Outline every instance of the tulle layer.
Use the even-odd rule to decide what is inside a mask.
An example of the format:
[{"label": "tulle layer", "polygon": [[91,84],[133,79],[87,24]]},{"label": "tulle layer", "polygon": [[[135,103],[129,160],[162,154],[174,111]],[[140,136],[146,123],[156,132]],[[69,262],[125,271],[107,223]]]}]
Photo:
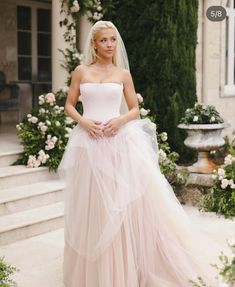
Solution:
[{"label": "tulle layer", "polygon": [[217,262],[221,247],[205,236],[192,224],[159,167],[157,157],[158,150],[155,127],[148,119],[132,121],[123,126],[115,136],[95,140],[90,138],[85,130],[78,125],[72,131],[66,151],[59,167],[59,171],[66,180],[65,205],[65,241],[64,264],[65,287],[156,287],[183,287],[192,286],[188,281],[201,275],[212,287],[217,286],[215,278],[216,271],[209,264]]}]

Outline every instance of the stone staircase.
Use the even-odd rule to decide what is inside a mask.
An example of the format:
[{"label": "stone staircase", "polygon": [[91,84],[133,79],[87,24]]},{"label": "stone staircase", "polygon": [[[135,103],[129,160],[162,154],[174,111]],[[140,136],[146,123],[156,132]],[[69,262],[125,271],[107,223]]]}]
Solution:
[{"label": "stone staircase", "polygon": [[0,151],[0,246],[4,245],[37,235],[61,228],[63,225],[63,194],[64,184],[59,180],[57,175],[48,171],[47,168],[42,167],[36,168],[28,168],[24,166],[10,166],[17,158],[20,152],[21,152],[20,147],[14,149],[10,147],[9,150]]}]

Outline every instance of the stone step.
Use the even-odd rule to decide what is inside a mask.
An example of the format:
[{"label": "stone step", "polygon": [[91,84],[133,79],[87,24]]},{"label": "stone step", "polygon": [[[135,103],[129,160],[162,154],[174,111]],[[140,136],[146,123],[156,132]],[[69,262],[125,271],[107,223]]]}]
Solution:
[{"label": "stone step", "polygon": [[28,210],[25,211],[3,216],[0,217],[0,245],[4,245],[37,235],[58,229],[63,227],[63,201],[58,203],[52,204],[45,206]]},{"label": "stone step", "polygon": [[0,193],[0,215],[4,215],[25,210],[58,202],[63,200],[63,193],[64,185],[61,181],[57,180],[48,181],[30,184],[1,190]]},{"label": "stone step", "polygon": [[21,165],[15,165],[17,166],[12,166],[0,167],[0,190],[3,189],[30,184],[32,183],[54,179],[58,179],[58,175],[52,172],[49,172],[47,167],[29,168],[28,167]]},{"label": "stone step", "polygon": [[22,151],[22,149],[19,145],[19,148],[16,147],[15,149],[8,151],[0,151],[0,167],[3,167],[8,166],[12,164],[17,160],[19,156]]}]

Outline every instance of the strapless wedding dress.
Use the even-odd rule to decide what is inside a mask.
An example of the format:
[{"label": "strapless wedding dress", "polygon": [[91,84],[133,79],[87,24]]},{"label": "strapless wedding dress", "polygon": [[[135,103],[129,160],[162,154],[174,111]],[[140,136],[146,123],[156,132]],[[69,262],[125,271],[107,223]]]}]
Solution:
[{"label": "strapless wedding dress", "polygon": [[[64,260],[64,283],[66,287],[187,287],[192,286],[188,279],[195,279],[200,275],[212,287],[218,286],[215,279],[216,269],[209,264],[217,262],[221,248],[212,241],[193,225],[175,195],[170,185],[160,170],[158,163],[158,150],[155,126],[149,119],[137,119],[124,124],[115,136],[92,139],[84,129],[78,124],[71,133],[59,170],[66,178],[65,203],[65,237]],[[80,89],[84,113],[84,117],[104,122],[120,115],[120,108],[123,95],[123,85],[116,83],[82,83]]]}]

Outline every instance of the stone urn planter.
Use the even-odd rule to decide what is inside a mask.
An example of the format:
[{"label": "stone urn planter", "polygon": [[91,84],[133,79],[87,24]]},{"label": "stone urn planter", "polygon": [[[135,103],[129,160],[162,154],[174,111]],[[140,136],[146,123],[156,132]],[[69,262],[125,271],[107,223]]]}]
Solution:
[{"label": "stone urn planter", "polygon": [[202,173],[213,173],[211,172],[219,167],[209,159],[209,152],[212,150],[216,150],[223,146],[225,142],[221,134],[223,129],[230,125],[226,123],[210,124],[184,124],[182,123],[178,125],[178,127],[187,131],[187,137],[184,142],[185,146],[194,150],[198,151],[198,160],[192,165],[188,167],[189,172]]}]

